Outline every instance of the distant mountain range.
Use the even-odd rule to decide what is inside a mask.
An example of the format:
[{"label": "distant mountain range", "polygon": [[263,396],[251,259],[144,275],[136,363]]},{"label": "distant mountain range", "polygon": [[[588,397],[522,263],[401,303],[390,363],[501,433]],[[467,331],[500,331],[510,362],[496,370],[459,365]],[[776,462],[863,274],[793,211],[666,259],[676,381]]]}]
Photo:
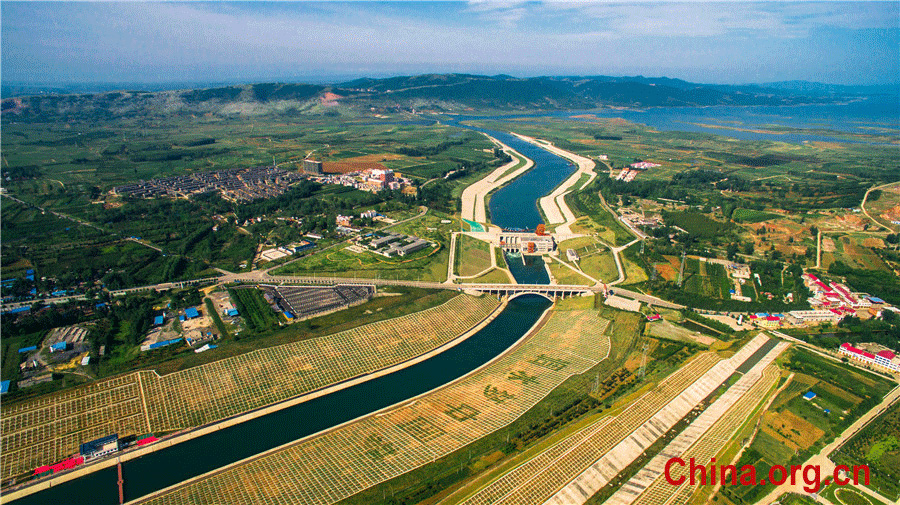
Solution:
[{"label": "distant mountain range", "polygon": [[[632,107],[743,105],[787,105],[803,103],[831,103],[869,94],[897,93],[897,87],[856,87],[794,81],[757,85],[708,85],[667,78],[590,76],[584,77],[544,77],[518,78],[506,75],[486,76],[463,74],[428,74],[378,79],[364,78],[332,85],[265,83],[187,90],[119,91],[85,94],[63,94],[58,91],[3,99],[2,106],[4,119],[45,120],[57,117],[90,117],[182,113],[251,114],[340,111],[338,106],[371,110],[388,110],[409,109],[443,111],[479,110],[523,110],[586,109],[602,107]],[[11,96],[12,88],[4,85],[4,96]]]}]

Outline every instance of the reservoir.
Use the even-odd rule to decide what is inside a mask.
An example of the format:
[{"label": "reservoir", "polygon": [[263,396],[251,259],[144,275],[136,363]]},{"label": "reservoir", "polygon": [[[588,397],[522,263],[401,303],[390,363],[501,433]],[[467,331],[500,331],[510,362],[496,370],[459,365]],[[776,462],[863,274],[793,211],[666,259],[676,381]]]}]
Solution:
[{"label": "reservoir", "polygon": [[[146,455],[123,463],[125,500],[131,500],[240,460],[404,401],[438,387],[467,374],[501,354],[523,336],[552,304],[547,299],[534,295],[527,295],[510,300],[506,308],[492,321],[471,337],[438,355],[399,371],[197,438]],[[117,471],[114,466],[16,500],[16,504],[57,504],[118,505]]]}]

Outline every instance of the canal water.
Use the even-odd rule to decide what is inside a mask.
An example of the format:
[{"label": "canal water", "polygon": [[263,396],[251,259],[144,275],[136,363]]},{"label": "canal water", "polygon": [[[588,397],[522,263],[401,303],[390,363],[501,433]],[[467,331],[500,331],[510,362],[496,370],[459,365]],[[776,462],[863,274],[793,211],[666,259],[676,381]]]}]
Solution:
[{"label": "canal water", "polygon": [[543,222],[538,207],[538,199],[550,193],[576,170],[575,164],[508,133],[469,126],[458,122],[469,118],[460,118],[442,117],[441,122],[446,124],[487,134],[505,144],[534,161],[535,166],[524,174],[491,195],[488,207],[491,223],[507,230],[533,230]]},{"label": "canal water", "polygon": [[506,253],[506,261],[510,271],[519,284],[549,284],[550,280],[542,256],[530,255],[514,254]]},{"label": "canal water", "polygon": [[[406,400],[459,378],[495,358],[523,336],[552,304],[546,299],[533,294],[512,299],[503,312],[474,335],[452,348],[427,360],[394,373],[245,422],[123,463],[124,487],[126,500],[131,500],[218,468]],[[114,505],[118,503],[117,472],[114,466],[17,500],[15,504],[57,504]]]},{"label": "canal water", "polygon": [[[528,294],[511,300],[503,312],[481,330],[460,344],[432,358],[394,373],[245,422],[123,463],[125,500],[132,500],[218,468],[404,401],[463,376],[499,355],[524,335],[551,304],[546,298]],[[451,119],[444,122],[491,135],[535,162],[532,169],[492,195],[489,206],[492,223],[509,230],[534,230],[542,221],[536,201],[550,192],[575,171],[576,167],[568,161],[507,133],[480,129],[460,124]],[[117,472],[114,466],[14,501],[18,504],[59,504],[114,505],[118,503]],[[511,272],[520,284],[549,284],[550,280],[540,256],[507,256]]]}]

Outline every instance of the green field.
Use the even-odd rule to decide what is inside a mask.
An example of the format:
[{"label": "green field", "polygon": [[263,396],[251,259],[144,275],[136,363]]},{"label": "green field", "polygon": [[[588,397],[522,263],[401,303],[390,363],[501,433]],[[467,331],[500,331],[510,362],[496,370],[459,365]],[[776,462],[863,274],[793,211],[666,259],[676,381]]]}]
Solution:
[{"label": "green field", "polygon": [[369,251],[356,253],[344,248],[336,248],[324,253],[308,256],[276,270],[275,273],[282,275],[326,275],[344,277],[381,278],[432,281],[442,282],[446,280],[449,255],[450,233],[455,230],[456,222],[451,219],[451,223],[440,223],[451,216],[437,212],[429,211],[426,215],[409,222],[393,227],[390,231],[418,237],[436,243],[437,247],[430,247],[403,257],[387,258]]},{"label": "green field", "polygon": [[491,245],[488,243],[463,234],[458,234],[456,241],[457,250],[455,253],[455,263],[454,267],[457,275],[467,277],[475,275],[491,267]]},{"label": "green field", "polygon": [[280,317],[265,300],[261,292],[253,286],[248,288],[235,288],[229,289],[229,293],[235,304],[241,316],[247,324],[249,329],[255,332],[264,332],[278,327],[281,323]]},{"label": "green field", "polygon": [[558,248],[560,253],[560,258],[567,259],[566,251],[570,249],[574,249],[580,258],[577,263],[581,270],[588,275],[594,278],[607,283],[618,278],[618,273],[612,253],[607,247],[590,237],[581,237],[579,238],[566,240],[559,244]]},{"label": "green field", "polygon": [[[881,399],[893,386],[890,381],[849,366],[837,363],[801,348],[794,347],[782,358],[784,367],[795,373],[794,382],[778,395],[761,423],[761,429],[741,458],[737,465],[751,464],[755,466],[758,474],[777,464],[784,465],[801,463],[817,452],[864,413],[879,403]],[[735,504],[752,504],[773,487],[769,485],[749,487],[723,487],[721,493]],[[816,393],[816,398],[807,401],[801,396],[809,391]]]},{"label": "green field", "polygon": [[685,291],[711,298],[729,299],[730,295],[729,290],[733,289],[733,284],[726,271],[724,266],[720,264],[701,261],[696,258],[687,258],[685,262],[684,278],[682,284]]},{"label": "green field", "polygon": [[871,487],[887,497],[896,500],[900,497],[900,405],[895,404],[848,441],[832,458],[836,463],[851,466],[863,464],[869,465],[871,472]]}]

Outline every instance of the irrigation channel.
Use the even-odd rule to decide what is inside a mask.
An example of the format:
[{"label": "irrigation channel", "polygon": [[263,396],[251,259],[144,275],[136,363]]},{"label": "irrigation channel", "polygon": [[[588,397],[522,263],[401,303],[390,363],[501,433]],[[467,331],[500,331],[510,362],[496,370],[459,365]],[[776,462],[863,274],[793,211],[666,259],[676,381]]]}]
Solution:
[{"label": "irrigation channel", "polygon": [[[478,332],[456,346],[425,361],[393,373],[197,438],[122,463],[125,499],[130,500],[284,444],[310,435],[401,402],[447,383],[476,369],[505,351],[524,335],[551,304],[546,298],[532,295],[513,298],[502,313]],[[17,500],[15,504],[59,504],[114,505],[119,503],[116,467],[110,467]]]},{"label": "irrigation channel", "polygon": [[[409,399],[466,375],[504,352],[524,335],[550,306],[551,302],[541,296],[529,295],[512,299],[503,312],[479,331],[460,344],[427,360],[399,371],[178,444],[122,463],[125,501],[133,500],[153,492],[287,443],[303,438]],[[491,222],[506,229],[532,230],[542,221],[537,204],[539,198],[549,193],[576,169],[569,161],[506,133],[469,127],[451,119],[447,123],[488,134],[533,160],[535,167],[492,195],[490,202]],[[14,501],[17,505],[59,504],[114,505],[119,503],[117,467],[109,467]],[[519,283],[549,284],[549,277],[540,256],[507,255],[510,270]]]}]

